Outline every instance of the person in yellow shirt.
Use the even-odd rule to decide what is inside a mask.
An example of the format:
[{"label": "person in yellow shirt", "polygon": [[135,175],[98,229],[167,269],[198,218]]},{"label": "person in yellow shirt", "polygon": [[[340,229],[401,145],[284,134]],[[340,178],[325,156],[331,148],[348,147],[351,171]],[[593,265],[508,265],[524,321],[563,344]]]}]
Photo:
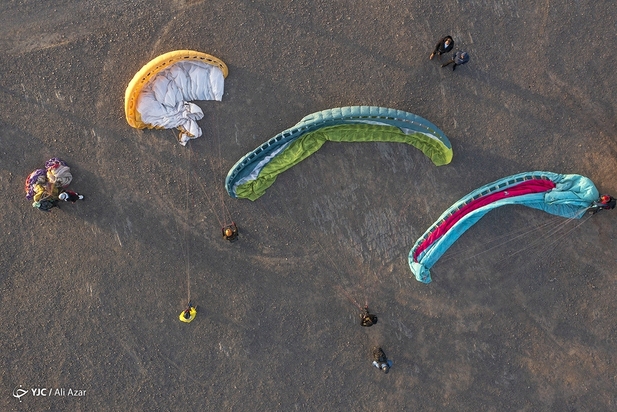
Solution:
[{"label": "person in yellow shirt", "polygon": [[179,320],[186,323],[190,323],[191,321],[195,319],[197,312],[197,308],[193,306],[191,302],[189,302],[187,307],[188,308],[181,312],[179,316]]}]

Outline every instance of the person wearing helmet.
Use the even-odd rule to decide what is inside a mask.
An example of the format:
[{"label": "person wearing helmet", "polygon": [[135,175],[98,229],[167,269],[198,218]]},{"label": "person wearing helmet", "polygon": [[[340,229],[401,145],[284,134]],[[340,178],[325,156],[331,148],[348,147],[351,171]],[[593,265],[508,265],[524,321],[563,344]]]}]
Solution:
[{"label": "person wearing helmet", "polygon": [[78,200],[83,200],[84,196],[70,190],[66,190],[59,194],[59,199],[65,201],[69,201],[73,203],[74,203]]},{"label": "person wearing helmet", "polygon": [[442,68],[447,66],[451,64],[453,64],[453,70],[455,70],[456,66],[459,65],[466,64],[470,59],[469,54],[466,52],[458,50],[455,54],[453,58],[447,62],[441,65]]},{"label": "person wearing helmet", "polygon": [[233,242],[237,240],[238,238],[238,229],[235,223],[233,221],[231,224],[226,226],[222,228],[222,234],[224,239],[230,241],[228,242]]},{"label": "person wearing helmet", "polygon": [[590,208],[592,214],[594,214],[601,210],[610,210],[615,208],[617,204],[617,200],[611,196],[606,194],[600,196],[599,200],[595,201]]},{"label": "person wearing helmet", "polygon": [[365,327],[369,327],[377,323],[378,319],[376,315],[371,314],[369,311],[368,306],[365,306],[362,310],[360,314],[361,324],[361,326]]},{"label": "person wearing helmet", "polygon": [[393,363],[392,361],[388,359],[381,347],[373,347],[373,360],[372,365],[381,370],[387,374]]},{"label": "person wearing helmet", "polygon": [[197,308],[193,306],[191,302],[189,302],[187,308],[188,309],[186,309],[180,313],[179,318],[180,321],[185,323],[189,323],[193,320],[195,319],[197,312]]},{"label": "person wearing helmet", "polygon": [[600,202],[604,209],[613,209],[615,208],[617,204],[617,200],[611,196],[609,195],[602,195],[600,198]]},{"label": "person wearing helmet", "polygon": [[452,37],[448,35],[441,39],[437,44],[434,49],[429,58],[431,61],[436,54],[441,58],[442,54],[450,52],[454,46],[454,42]]}]

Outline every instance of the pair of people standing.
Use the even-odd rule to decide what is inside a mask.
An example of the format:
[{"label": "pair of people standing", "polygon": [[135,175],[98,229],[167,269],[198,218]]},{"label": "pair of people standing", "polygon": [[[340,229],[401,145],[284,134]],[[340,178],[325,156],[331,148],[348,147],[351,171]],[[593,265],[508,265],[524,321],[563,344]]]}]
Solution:
[{"label": "pair of people standing", "polygon": [[[437,55],[441,58],[442,54],[448,53],[453,50],[454,46],[454,39],[450,36],[446,36],[440,40],[435,47],[429,58],[431,60]],[[442,68],[453,64],[453,70],[455,70],[458,65],[466,64],[469,60],[469,55],[467,52],[459,50],[454,54],[453,58],[441,65]]]}]

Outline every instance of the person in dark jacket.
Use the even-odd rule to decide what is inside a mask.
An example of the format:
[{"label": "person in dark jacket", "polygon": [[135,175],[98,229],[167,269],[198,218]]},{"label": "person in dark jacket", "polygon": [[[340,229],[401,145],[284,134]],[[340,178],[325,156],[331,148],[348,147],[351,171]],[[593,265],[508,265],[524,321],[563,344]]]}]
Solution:
[{"label": "person in dark jacket", "polygon": [[603,209],[607,210],[614,209],[617,205],[617,200],[613,197],[609,195],[603,195],[600,197],[600,201],[599,203],[602,207]]},{"label": "person in dark jacket", "polygon": [[368,306],[365,306],[362,310],[360,314],[361,324],[361,326],[365,327],[369,327],[377,323],[378,319],[376,315],[371,314],[369,311]]},{"label": "person in dark jacket", "polygon": [[461,51],[457,51],[453,59],[452,59],[445,63],[441,65],[441,67],[445,67],[451,64],[455,64],[453,66],[453,70],[455,70],[456,66],[459,65],[465,64],[470,60],[469,55],[467,52]]},{"label": "person in dark jacket", "polygon": [[229,241],[230,242],[235,242],[238,238],[238,229],[235,223],[233,221],[231,224],[226,226],[222,228],[222,234],[224,239]]},{"label": "person in dark jacket", "polygon": [[437,54],[440,58],[442,54],[450,52],[453,48],[454,46],[454,42],[451,36],[447,36],[443,38],[439,41],[434,50],[429,57],[432,61],[433,57]]},{"label": "person in dark jacket", "polygon": [[59,200],[68,201],[74,203],[78,200],[83,200],[84,196],[76,192],[69,190],[65,190],[61,193],[59,195]]},{"label": "person in dark jacket", "polygon": [[601,210],[609,210],[614,209],[617,205],[617,201],[614,197],[605,194],[600,196],[599,200],[595,201],[589,209],[593,215]]}]

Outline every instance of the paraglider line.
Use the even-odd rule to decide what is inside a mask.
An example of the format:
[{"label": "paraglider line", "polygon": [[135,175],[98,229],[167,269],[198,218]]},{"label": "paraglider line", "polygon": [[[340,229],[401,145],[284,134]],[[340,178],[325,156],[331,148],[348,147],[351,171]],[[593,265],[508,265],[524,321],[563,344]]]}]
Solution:
[{"label": "paraglider line", "polygon": [[[208,196],[205,187],[202,183],[202,188],[207,197],[213,212],[216,216],[221,228],[233,223],[233,219],[225,201],[226,191],[224,187],[215,191],[213,196],[216,199],[213,200]],[[220,176],[224,176],[223,169],[222,153],[221,146],[222,146],[218,132],[218,120],[217,109],[215,106],[213,118],[212,131],[214,136],[215,146],[214,152],[217,156],[207,158],[210,168],[215,175]]]},{"label": "paraglider line", "polygon": [[[331,263],[334,268],[334,271],[341,280],[343,278],[342,273],[336,270],[337,266],[332,257],[325,249],[325,248],[319,241],[315,241],[318,245],[322,251],[323,255],[325,255]],[[365,281],[359,282],[360,288],[364,291],[365,305],[368,306],[368,293]],[[362,308],[357,301],[351,298],[351,296],[343,292],[342,287],[338,286],[345,296],[361,310]]]},{"label": "paraglider line", "polygon": [[[314,244],[318,245],[321,250],[323,255],[329,260],[333,268],[333,271],[337,276],[342,283],[344,277],[338,269],[340,265],[337,265],[330,253],[328,253],[323,245],[315,236],[311,236],[312,240]],[[359,282],[361,288],[364,292],[364,294],[366,305],[368,305],[368,301],[367,290],[365,282]],[[357,301],[351,298],[348,294],[344,293],[345,297],[356,306],[357,306],[361,309],[362,308]],[[290,217],[292,222],[294,222],[293,216],[291,214],[288,208],[282,205],[282,207],[286,214]],[[296,223],[292,223],[295,227],[299,233],[299,228]],[[280,195],[277,188],[272,188],[273,191]],[[263,208],[263,207],[259,202],[259,206]],[[264,213],[265,215],[265,208]]]},{"label": "paraglider line", "polygon": [[189,184],[191,157],[191,150],[188,150],[188,159],[189,167],[187,168],[186,179],[186,219],[184,227],[184,239],[186,254],[186,264],[187,286],[187,302],[191,302],[191,291],[190,268],[190,247],[188,239],[187,229],[189,222],[189,206],[190,188]]},{"label": "paraglider line", "polygon": [[[575,230],[589,219],[589,216],[583,220],[570,229],[566,231],[556,238],[551,242],[547,244],[544,244],[543,248],[547,249],[566,236]],[[512,256],[529,249],[533,247],[539,243],[543,243],[542,240],[537,240],[524,248],[513,253],[509,255]],[[565,223],[561,224],[558,228],[552,231],[550,235],[558,233],[561,229],[565,227],[568,223],[576,219],[568,219]]]},{"label": "paraglider line", "polygon": [[221,227],[225,226],[224,225],[216,211],[214,204],[207,191],[205,187],[201,181],[199,176],[194,172],[193,173],[195,177],[195,181],[197,181],[199,186],[202,190],[208,203],[213,214],[216,218],[218,222]]},{"label": "paraglider line", "polygon": [[[587,219],[582,221],[574,227],[550,243],[546,244],[545,239],[554,237],[552,236],[559,232],[571,222],[575,220],[575,218],[570,218],[565,220],[550,231],[544,233],[539,237],[522,248],[509,254],[496,262],[500,262],[510,258],[515,255],[535,247],[537,244],[544,244],[543,248],[547,248],[568,234],[586,221]],[[469,256],[462,260],[469,260],[509,243],[528,234],[539,230],[553,224],[557,220],[562,220],[562,217],[556,217],[549,221],[538,226],[531,230],[525,231],[518,235],[510,238],[509,239],[479,253]],[[452,255],[447,257],[445,260],[453,259],[456,256]]]},{"label": "paraglider line", "polygon": [[[191,163],[190,163],[187,170],[187,173],[192,173],[194,177],[194,181],[197,182],[199,187],[201,188],[205,198],[209,205],[213,215],[215,216],[221,228],[225,226],[224,225],[219,216],[212,200],[209,194],[201,180],[201,179],[194,170]],[[189,153],[193,150],[187,143],[187,149]],[[190,155],[189,158],[190,160]]]},{"label": "paraglider line", "polygon": [[[201,189],[204,195],[213,214],[216,218],[221,228],[226,227],[229,217],[229,222],[233,222],[231,214],[223,202],[224,207],[222,212],[215,206],[216,201],[212,199],[201,179],[197,173],[193,170],[193,174],[198,185]],[[210,165],[212,170],[213,164],[211,161]],[[223,196],[222,192],[220,196]]]},{"label": "paraglider line", "polygon": [[[345,292],[341,286],[337,285],[335,285],[334,288],[345,297],[360,310],[362,310],[362,306],[354,299],[347,293]],[[368,303],[366,303],[366,306],[368,306]]]},{"label": "paraglider line", "polygon": [[[366,275],[363,275],[360,283],[360,287],[363,289],[364,293],[365,302],[365,306],[368,306],[368,283],[366,280]],[[381,283],[381,281],[374,270],[372,268],[370,263],[371,259],[369,255],[368,261],[368,265],[370,269],[368,269],[375,277],[377,281]],[[362,256],[362,247],[356,243],[354,242],[357,247],[357,251],[360,256]],[[324,253],[329,257],[333,264],[335,264],[334,263],[330,257],[331,256],[324,251]],[[365,273],[365,271],[362,272]]]},{"label": "paraglider line", "polygon": [[[218,108],[215,108],[214,112],[213,133],[214,133],[216,142],[218,155],[217,159],[218,159],[217,165],[218,167],[217,171],[219,175],[224,176],[223,161],[221,146],[222,146],[220,136],[216,131],[218,130]],[[223,226],[227,226],[227,224],[233,223],[233,219],[229,210],[226,205],[225,198],[226,194],[224,189],[218,191],[219,196],[223,211],[225,221]],[[226,219],[229,218],[229,221]]]},{"label": "paraglider line", "polygon": [[[553,218],[531,229],[523,228],[517,231],[503,234],[482,244],[483,245],[493,244],[496,241],[504,239],[506,240],[497,244],[496,244],[491,247],[469,257],[467,258],[473,258],[505,245],[529,234],[544,229],[549,226],[551,226],[557,221],[561,222],[563,218],[559,216],[553,216]],[[460,250],[462,251],[452,253],[452,252],[446,254],[439,260],[443,262],[457,258],[462,254],[467,254],[467,249]]]}]

